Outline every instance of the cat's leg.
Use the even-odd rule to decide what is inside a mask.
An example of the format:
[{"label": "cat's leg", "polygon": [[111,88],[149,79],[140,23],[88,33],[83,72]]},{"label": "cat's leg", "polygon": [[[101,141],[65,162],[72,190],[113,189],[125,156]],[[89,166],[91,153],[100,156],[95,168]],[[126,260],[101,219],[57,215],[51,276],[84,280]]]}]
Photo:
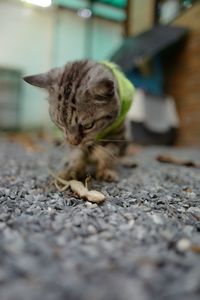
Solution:
[{"label": "cat's leg", "polygon": [[85,152],[80,149],[74,149],[72,153],[70,155],[68,162],[67,161],[63,168],[59,173],[59,177],[60,177],[67,180],[74,179],[82,179],[86,177],[86,176],[87,156],[86,156]]},{"label": "cat's leg", "polygon": [[95,161],[96,165],[96,178],[100,180],[111,181],[117,181],[118,179],[118,175],[116,171],[116,166],[120,165],[119,164],[119,158],[124,155],[125,150],[127,146],[126,135],[126,128],[124,124],[122,124],[122,126],[113,134],[109,136],[107,140],[102,140],[102,144],[95,147],[93,151],[92,156],[93,161]]},{"label": "cat's leg", "polygon": [[96,165],[96,178],[99,180],[110,181],[108,182],[117,181],[118,179],[118,175],[115,169],[116,166],[118,162],[118,158],[120,153],[120,150],[118,146],[111,143],[110,143],[105,146],[97,145],[94,149],[91,155],[91,159]]}]

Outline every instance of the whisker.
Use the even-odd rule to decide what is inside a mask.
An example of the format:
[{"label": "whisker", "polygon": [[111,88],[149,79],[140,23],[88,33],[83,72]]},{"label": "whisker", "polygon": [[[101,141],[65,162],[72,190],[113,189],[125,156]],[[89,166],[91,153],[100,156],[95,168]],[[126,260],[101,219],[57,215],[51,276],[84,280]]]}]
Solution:
[{"label": "whisker", "polygon": [[109,152],[109,149],[100,145],[95,145],[95,147],[99,147],[107,154],[114,160],[117,162],[119,161],[118,157],[114,155],[110,150]]},{"label": "whisker", "polygon": [[86,151],[87,155],[90,155],[90,152],[88,148],[87,147],[83,149]]},{"label": "whisker", "polygon": [[59,140],[58,142],[54,140],[53,140],[51,144],[54,145],[52,146],[58,148],[56,149],[61,149],[65,147],[66,147],[66,142],[62,140]]},{"label": "whisker", "polygon": [[83,149],[85,150],[83,151],[86,151],[89,156],[91,149],[95,148],[94,147],[94,142],[93,144],[89,144],[89,146],[86,145]]},{"label": "whisker", "polygon": [[131,144],[132,140],[124,139],[119,140],[115,139],[100,139],[97,141],[104,142],[130,142]]}]

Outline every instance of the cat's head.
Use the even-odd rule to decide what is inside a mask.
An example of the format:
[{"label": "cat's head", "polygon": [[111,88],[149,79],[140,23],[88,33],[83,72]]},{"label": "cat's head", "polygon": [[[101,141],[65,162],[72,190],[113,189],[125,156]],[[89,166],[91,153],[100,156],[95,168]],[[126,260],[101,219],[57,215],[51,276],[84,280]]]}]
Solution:
[{"label": "cat's head", "polygon": [[46,73],[25,77],[24,80],[29,83],[35,86],[48,90],[49,108],[50,116],[52,120],[63,132],[65,137],[70,144],[75,145],[86,146],[91,144],[95,141],[97,134],[114,122],[119,113],[119,100],[117,84],[111,72],[104,66],[102,64],[87,60],[83,60],[67,64],[67,65],[62,68],[55,68]]}]

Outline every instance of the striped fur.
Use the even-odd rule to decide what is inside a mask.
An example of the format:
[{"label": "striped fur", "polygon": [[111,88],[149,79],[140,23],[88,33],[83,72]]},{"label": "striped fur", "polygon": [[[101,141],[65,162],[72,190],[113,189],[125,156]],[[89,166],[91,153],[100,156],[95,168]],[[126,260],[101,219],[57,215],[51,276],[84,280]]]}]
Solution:
[{"label": "striped fur", "polygon": [[[97,134],[110,125],[118,116],[120,108],[119,92],[117,83],[110,70],[101,64],[90,60],[81,60],[66,64],[64,67],[50,70],[49,72],[24,78],[29,83],[47,89],[49,97],[49,110],[52,121],[62,130],[65,138],[69,144],[77,146],[81,149],[83,153],[90,153],[91,162],[96,160],[97,165],[101,165],[98,169],[100,174],[106,163],[98,163],[98,155],[93,154],[102,152],[100,151],[89,151],[93,145],[97,150],[95,138]],[[124,128],[121,128],[114,136],[108,137],[109,140],[124,139]],[[122,148],[120,143],[115,143],[115,154],[119,154]],[[111,141],[98,141],[102,146],[106,147],[112,143]],[[103,175],[101,174],[98,178],[105,179]],[[110,159],[107,154],[107,163]],[[83,154],[80,159],[83,160]],[[83,163],[81,163],[83,170]],[[119,151],[116,150],[119,147]]]}]

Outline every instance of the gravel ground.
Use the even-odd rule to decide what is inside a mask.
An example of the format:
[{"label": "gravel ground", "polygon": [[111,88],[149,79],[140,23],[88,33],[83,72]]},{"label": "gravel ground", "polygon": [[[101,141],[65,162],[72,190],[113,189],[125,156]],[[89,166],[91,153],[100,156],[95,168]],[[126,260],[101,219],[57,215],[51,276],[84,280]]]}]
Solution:
[{"label": "gravel ground", "polygon": [[163,148],[148,148],[141,151],[134,157],[139,166],[135,169],[128,169],[120,166],[120,181],[116,183],[102,183],[92,182],[92,187],[106,194],[107,200],[100,206],[77,199],[70,191],[60,193],[51,185],[47,167],[50,163],[53,168],[60,159],[63,151],[51,146],[45,146],[46,152],[28,152],[21,145],[1,139],[0,146],[0,300],[27,300],[31,299],[48,300],[152,300],[158,299],[183,300],[200,299],[200,169],[158,163],[155,159],[155,155],[163,153],[172,154],[176,157],[188,158],[200,162],[200,150],[179,150]]}]

